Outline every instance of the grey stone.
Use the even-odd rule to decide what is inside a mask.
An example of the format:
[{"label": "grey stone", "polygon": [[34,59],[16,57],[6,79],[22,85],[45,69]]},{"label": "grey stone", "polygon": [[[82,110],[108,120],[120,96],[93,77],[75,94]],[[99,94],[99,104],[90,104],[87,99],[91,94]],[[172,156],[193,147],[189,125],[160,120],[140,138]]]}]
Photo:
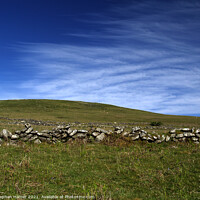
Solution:
[{"label": "grey stone", "polygon": [[70,127],[67,131],[68,134],[71,134],[73,131]]},{"label": "grey stone", "polygon": [[139,139],[140,137],[141,136],[137,135],[130,138],[134,141]]},{"label": "grey stone", "polygon": [[67,133],[68,135],[68,130],[64,129],[65,130],[61,130],[60,133]]},{"label": "grey stone", "polygon": [[189,133],[185,132],[183,133],[184,137],[189,137]]},{"label": "grey stone", "polygon": [[28,136],[26,135],[28,134],[22,133],[18,136],[21,138]]},{"label": "grey stone", "polygon": [[158,144],[163,142],[160,140],[156,140],[155,143]]},{"label": "grey stone", "polygon": [[141,130],[139,131],[142,133],[147,134],[147,131]]},{"label": "grey stone", "polygon": [[120,134],[124,131],[122,130],[118,130],[114,132],[117,134]]},{"label": "grey stone", "polygon": [[152,137],[152,135],[151,134],[147,134],[148,137]]},{"label": "grey stone", "polygon": [[21,133],[25,133],[27,129],[28,128],[25,128],[21,130]]},{"label": "grey stone", "polygon": [[141,138],[147,135],[145,134],[147,133],[142,132],[141,131],[140,136]]},{"label": "grey stone", "polygon": [[197,134],[200,133],[200,129],[197,129],[195,133]]},{"label": "grey stone", "polygon": [[53,142],[57,142],[58,140],[58,139],[54,137],[51,139]]},{"label": "grey stone", "polygon": [[157,136],[153,136],[153,139],[156,140],[159,138]]},{"label": "grey stone", "polygon": [[76,128],[74,131],[73,129],[73,132],[68,135],[71,136],[71,137],[75,135],[77,132]]},{"label": "grey stone", "polygon": [[0,133],[0,138],[3,138],[4,140],[8,140],[8,138],[11,138],[12,134],[11,132],[5,129],[3,129]]},{"label": "grey stone", "polygon": [[174,138],[176,137],[176,134],[170,134],[172,135],[169,137]]},{"label": "grey stone", "polygon": [[77,133],[77,134],[73,136],[73,138],[77,138],[82,139],[87,137],[88,136],[84,133]]},{"label": "grey stone", "polygon": [[132,133],[136,132],[141,130],[141,128],[136,126],[137,127],[133,127],[132,129]]},{"label": "grey stone", "polygon": [[45,137],[38,137],[38,139],[42,142],[46,142],[47,140],[47,138]]},{"label": "grey stone", "polygon": [[16,133],[14,134],[20,135],[20,131],[18,130],[14,132]]},{"label": "grey stone", "polygon": [[61,136],[60,133],[55,133],[51,136],[58,138]]},{"label": "grey stone", "polygon": [[165,140],[166,142],[170,141],[170,137],[168,136],[167,135]]},{"label": "grey stone", "polygon": [[153,138],[149,137],[147,137],[147,141],[149,142],[153,142],[155,140]]},{"label": "grey stone", "polygon": [[176,137],[176,139],[183,138],[185,136],[182,134],[177,134]]},{"label": "grey stone", "polygon": [[191,137],[196,136],[194,135],[196,134],[192,133],[185,132],[183,133],[184,137]]},{"label": "grey stone", "polygon": [[121,127],[115,127],[115,131],[121,130]]},{"label": "grey stone", "polygon": [[194,126],[191,130],[191,131],[193,134],[195,130]]},{"label": "grey stone", "polygon": [[189,137],[195,137],[195,133],[189,133]]},{"label": "grey stone", "polygon": [[130,134],[128,132],[124,132],[123,131],[122,136],[126,137]]},{"label": "grey stone", "polygon": [[163,135],[162,134],[161,139],[162,142],[165,141],[165,136]]},{"label": "grey stone", "polygon": [[105,137],[105,135],[106,134],[102,133],[96,137],[95,140],[99,142],[103,141]]},{"label": "grey stone", "polygon": [[36,144],[41,144],[42,142],[38,139],[37,139],[33,142]]},{"label": "grey stone", "polygon": [[65,126],[64,128],[68,130],[70,127],[70,125]]},{"label": "grey stone", "polygon": [[37,135],[39,136],[46,137],[50,137],[50,135],[48,133],[44,132],[39,133],[38,131]]},{"label": "grey stone", "polygon": [[19,135],[15,134],[11,136],[11,139],[14,140],[19,139]]},{"label": "grey stone", "polygon": [[34,130],[32,129],[34,128],[30,127],[24,132],[28,134],[32,132]]},{"label": "grey stone", "polygon": [[198,138],[194,137],[190,138],[193,140],[191,141],[198,141]]},{"label": "grey stone", "polygon": [[94,132],[93,131],[92,136],[96,137],[102,133],[98,132]]},{"label": "grey stone", "polygon": [[30,134],[25,137],[21,139],[21,140],[25,142],[29,140],[29,139],[34,135]]},{"label": "grey stone", "polygon": [[184,136],[183,138],[179,138],[178,141],[180,142],[184,142],[186,139]]},{"label": "grey stone", "polygon": [[147,140],[147,138],[148,137],[144,136],[140,139],[145,140]]},{"label": "grey stone", "polygon": [[57,129],[65,129],[65,126],[61,125],[59,125],[58,127],[57,125]]},{"label": "grey stone", "polygon": [[172,129],[174,130],[170,130],[170,134],[175,134],[176,133],[176,129]]},{"label": "grey stone", "polygon": [[32,126],[28,123],[24,125],[26,126],[25,127],[28,129]]},{"label": "grey stone", "polygon": [[76,132],[81,133],[88,133],[88,131],[86,130],[79,130]]},{"label": "grey stone", "polygon": [[37,135],[38,131],[32,131],[31,134],[36,135]]},{"label": "grey stone", "polygon": [[35,135],[29,139],[30,142],[35,140],[39,138],[37,137],[39,136]]},{"label": "grey stone", "polygon": [[96,128],[97,133],[98,132],[107,134],[109,132],[105,130],[100,128]]},{"label": "grey stone", "polygon": [[108,135],[114,134],[113,133],[113,131],[112,130],[108,130],[107,136]]},{"label": "grey stone", "polygon": [[49,132],[49,130],[42,130],[41,133],[46,134],[44,133],[48,134]]}]

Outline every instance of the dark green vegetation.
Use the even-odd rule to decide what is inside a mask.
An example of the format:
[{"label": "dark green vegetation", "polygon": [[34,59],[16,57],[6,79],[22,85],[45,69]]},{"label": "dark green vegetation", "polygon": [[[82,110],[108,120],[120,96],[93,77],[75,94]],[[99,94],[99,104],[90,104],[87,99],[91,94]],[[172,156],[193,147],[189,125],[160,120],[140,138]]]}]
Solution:
[{"label": "dark green vegetation", "polygon": [[179,116],[169,115],[165,115],[143,111],[114,106],[105,104],[93,103],[80,102],[59,100],[5,100],[0,102],[0,117],[17,118],[17,119],[22,118],[27,119],[46,120],[72,122],[121,122],[119,123],[146,122],[159,121],[166,125],[167,124],[171,124],[183,126],[195,126],[200,125],[200,117]]},{"label": "dark green vegetation", "polygon": [[154,122],[156,121],[152,122],[149,124],[152,126],[161,126],[162,124],[162,122]]},{"label": "dark green vegetation", "polygon": [[39,199],[43,195],[91,195],[103,199],[108,199],[108,197],[113,200],[144,199],[150,200],[151,199],[182,200],[189,199],[194,200],[200,197],[199,177],[200,171],[199,165],[200,161],[200,145],[177,143],[175,144],[171,143],[156,145],[157,144],[138,143],[134,145],[128,145],[117,139],[112,146],[107,144],[62,144],[50,145],[46,144],[36,145],[28,145],[16,147],[1,146],[0,151],[1,158],[0,163],[1,172],[0,175],[0,196],[7,195],[38,195]]}]

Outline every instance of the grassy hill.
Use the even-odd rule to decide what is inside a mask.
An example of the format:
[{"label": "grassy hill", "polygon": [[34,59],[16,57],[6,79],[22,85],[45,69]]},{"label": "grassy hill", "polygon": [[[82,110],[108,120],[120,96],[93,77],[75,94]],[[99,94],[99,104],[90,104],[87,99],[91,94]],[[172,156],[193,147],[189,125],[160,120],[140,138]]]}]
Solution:
[{"label": "grassy hill", "polygon": [[72,122],[119,122],[124,123],[143,122],[160,121],[166,124],[198,126],[200,125],[200,117],[183,116],[167,115],[160,114],[144,111],[114,106],[112,105],[96,103],[91,103],[75,101],[57,100],[0,100],[0,117],[5,117],[19,119],[24,119],[47,120],[53,121]]}]

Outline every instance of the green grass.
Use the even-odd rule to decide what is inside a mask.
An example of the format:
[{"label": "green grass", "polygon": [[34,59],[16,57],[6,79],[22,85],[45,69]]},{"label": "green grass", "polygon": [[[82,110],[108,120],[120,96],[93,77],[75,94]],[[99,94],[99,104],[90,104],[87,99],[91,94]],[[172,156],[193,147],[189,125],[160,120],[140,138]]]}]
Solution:
[{"label": "green grass", "polygon": [[5,117],[12,118],[21,119],[19,118],[26,119],[45,120],[65,122],[112,122],[125,123],[144,122],[161,121],[164,125],[168,124],[172,124],[178,126],[200,126],[200,117],[180,116],[170,115],[166,115],[148,112],[139,110],[131,109],[104,104],[71,101],[57,100],[0,100],[0,117]]},{"label": "green grass", "polygon": [[[4,143],[0,148],[0,197],[6,195],[38,195],[38,199],[41,199],[42,195],[66,195],[95,196],[96,199],[129,200],[149,200],[154,199],[177,200],[181,199],[188,200],[193,200],[200,199],[200,169],[199,165],[200,161],[200,145],[188,143],[175,143],[149,144],[141,142],[137,142],[133,143],[118,136],[109,136],[102,144],[89,144],[77,143],[63,144],[59,143],[55,145],[45,144],[36,145],[32,144],[24,143],[19,146],[6,146]],[[83,123],[95,122],[102,123],[114,122],[121,123],[137,123],[142,127],[147,125],[154,121],[161,121],[165,126],[186,127],[200,127],[200,117],[166,115],[102,104],[70,101],[52,100],[8,100],[6,101],[0,101],[0,129],[6,128],[11,131],[20,130],[24,127],[22,124],[11,124],[18,119],[30,119],[46,121],[63,122],[67,123],[72,122],[82,122],[79,127],[77,123],[71,128],[88,129],[88,125]],[[161,127],[156,127],[156,129],[145,129],[149,132],[166,133],[170,131]],[[52,129],[52,126],[33,125],[34,130]],[[126,131],[130,131],[133,125],[126,125]],[[113,129],[113,124],[110,126],[105,126],[104,129]]]},{"label": "green grass", "polygon": [[1,146],[0,151],[1,158],[0,163],[1,172],[0,175],[0,196],[7,195],[38,195],[39,199],[43,195],[79,195],[84,196],[88,195],[97,197],[100,199],[137,199],[164,199],[168,200],[189,199],[194,200],[200,198],[200,190],[199,179],[200,169],[199,165],[200,161],[200,145],[188,144],[181,143],[177,144],[170,143],[158,145],[143,143],[137,143],[134,145],[129,145],[116,140],[114,145],[102,144],[68,144],[46,145],[48,144],[34,145],[27,144],[24,146],[14,147]]}]

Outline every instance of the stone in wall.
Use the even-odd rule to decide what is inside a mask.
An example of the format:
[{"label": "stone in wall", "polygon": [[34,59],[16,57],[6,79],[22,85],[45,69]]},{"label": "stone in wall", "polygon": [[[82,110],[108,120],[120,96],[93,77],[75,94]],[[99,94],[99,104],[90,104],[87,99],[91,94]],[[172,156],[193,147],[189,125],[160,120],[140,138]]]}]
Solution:
[{"label": "stone in wall", "polygon": [[122,134],[124,130],[124,128],[120,127],[115,127],[114,132],[114,133],[118,134]]},{"label": "stone in wall", "polygon": [[11,139],[12,133],[11,132],[5,129],[3,129],[0,133],[0,138],[2,138],[7,141],[10,137]]}]

